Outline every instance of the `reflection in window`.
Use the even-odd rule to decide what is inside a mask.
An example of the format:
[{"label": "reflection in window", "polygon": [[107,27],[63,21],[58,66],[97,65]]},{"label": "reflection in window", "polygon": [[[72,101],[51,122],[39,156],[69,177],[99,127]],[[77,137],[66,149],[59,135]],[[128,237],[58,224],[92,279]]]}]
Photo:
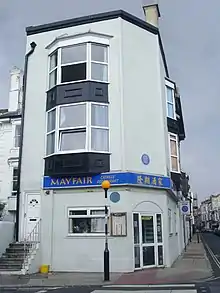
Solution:
[{"label": "reflection in window", "polygon": [[163,241],[162,238],[162,219],[161,214],[157,214],[156,216],[157,220],[157,240],[158,242],[162,242]]}]

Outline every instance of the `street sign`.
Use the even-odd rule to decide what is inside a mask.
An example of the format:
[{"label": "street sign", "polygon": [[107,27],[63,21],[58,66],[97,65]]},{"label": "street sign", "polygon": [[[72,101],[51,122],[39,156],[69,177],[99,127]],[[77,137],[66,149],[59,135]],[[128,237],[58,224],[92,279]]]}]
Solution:
[{"label": "street sign", "polygon": [[181,203],[181,213],[185,215],[189,215],[190,213],[190,205],[189,201],[185,201]]}]

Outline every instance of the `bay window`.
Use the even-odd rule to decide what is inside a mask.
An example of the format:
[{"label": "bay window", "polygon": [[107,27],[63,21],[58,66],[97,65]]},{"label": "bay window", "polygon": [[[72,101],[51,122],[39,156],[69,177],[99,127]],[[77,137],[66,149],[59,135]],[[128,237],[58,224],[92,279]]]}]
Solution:
[{"label": "bay window", "polygon": [[108,105],[99,103],[89,102],[84,102],[80,103],[70,104],[58,106],[47,112],[46,156],[55,153],[62,153],[85,152],[109,152],[109,138]]},{"label": "bay window", "polygon": [[180,172],[179,155],[179,148],[177,135],[173,134],[169,134],[169,138],[170,160],[170,166],[171,172],[175,172],[178,173]]},{"label": "bay window", "polygon": [[172,119],[176,119],[175,99],[174,94],[174,84],[171,82],[167,80],[166,81],[166,97],[167,113],[167,117]]},{"label": "bay window", "polygon": [[59,48],[49,56],[49,89],[58,84],[74,82],[79,81],[90,80],[102,82],[108,82],[108,46],[101,44],[94,43],[88,42]]}]

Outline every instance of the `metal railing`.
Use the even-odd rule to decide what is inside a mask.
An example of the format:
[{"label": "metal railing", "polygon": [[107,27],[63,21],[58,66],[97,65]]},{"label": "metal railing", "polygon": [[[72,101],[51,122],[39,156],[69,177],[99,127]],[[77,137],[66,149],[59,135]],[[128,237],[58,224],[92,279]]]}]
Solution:
[{"label": "metal railing", "polygon": [[41,218],[36,224],[33,229],[24,239],[24,268],[28,262],[28,260],[32,253],[36,250],[37,246],[40,242],[40,236]]}]

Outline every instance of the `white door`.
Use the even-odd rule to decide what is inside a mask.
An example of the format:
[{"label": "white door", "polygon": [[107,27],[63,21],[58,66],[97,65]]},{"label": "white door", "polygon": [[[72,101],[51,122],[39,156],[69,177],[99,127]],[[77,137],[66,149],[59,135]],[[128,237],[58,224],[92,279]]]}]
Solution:
[{"label": "white door", "polygon": [[135,269],[140,269],[144,268],[162,266],[163,264],[163,246],[162,223],[162,214],[146,214],[134,213],[133,216],[134,245]]},{"label": "white door", "polygon": [[26,194],[26,198],[25,219],[26,217],[25,226],[25,237],[27,238],[33,230],[36,225],[40,219],[40,193],[28,193]]}]

